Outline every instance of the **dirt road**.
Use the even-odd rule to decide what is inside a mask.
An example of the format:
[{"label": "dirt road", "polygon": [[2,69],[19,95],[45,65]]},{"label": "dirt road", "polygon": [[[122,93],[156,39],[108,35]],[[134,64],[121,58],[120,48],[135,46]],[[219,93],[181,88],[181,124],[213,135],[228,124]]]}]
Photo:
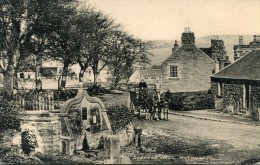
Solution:
[{"label": "dirt road", "polygon": [[[136,152],[136,150],[132,145],[122,152],[131,156],[133,163],[150,163],[160,163],[183,164],[187,163],[196,164],[239,164],[246,161],[252,163],[260,162],[260,126],[246,125],[234,123],[222,122],[197,119],[183,116],[169,115],[169,121],[162,121],[134,120],[134,124],[138,123],[143,128],[142,143],[142,147],[144,150],[142,153]],[[128,96],[126,92],[122,94],[112,95],[108,95],[101,98],[105,103],[116,104],[126,104]],[[148,156],[157,156],[161,157],[165,156],[170,159],[144,159]]]},{"label": "dirt road", "polygon": [[236,147],[251,148],[256,148],[260,149],[260,126],[255,126],[245,125],[233,123],[225,123],[214,121],[203,120],[185,117],[181,116],[169,115],[169,121],[162,121],[158,122],[154,121],[147,121],[143,122],[146,127],[163,129],[172,130],[177,133],[188,135],[201,137],[206,138],[219,140],[223,140],[227,141]]},{"label": "dirt road", "polygon": [[[169,121],[164,121],[156,122],[158,121],[137,120],[133,123],[137,123],[143,127],[143,144],[144,148],[156,148],[154,152],[161,155],[163,153],[171,157],[189,157],[189,159],[183,159],[181,163],[179,160],[176,164],[187,163],[198,164],[196,163],[218,164],[222,164],[226,163],[231,164],[236,164],[251,160],[260,160],[260,126],[255,126],[232,123],[225,123],[213,121],[197,119],[181,116],[169,115]],[[151,163],[148,159],[147,161],[141,160],[134,160],[135,163]],[[147,156],[147,152],[146,154],[140,154],[143,156]]]}]

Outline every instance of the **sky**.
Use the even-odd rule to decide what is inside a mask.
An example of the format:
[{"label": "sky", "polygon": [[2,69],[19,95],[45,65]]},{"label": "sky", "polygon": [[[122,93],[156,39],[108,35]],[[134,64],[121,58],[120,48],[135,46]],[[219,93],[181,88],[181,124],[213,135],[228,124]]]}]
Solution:
[{"label": "sky", "polygon": [[118,23],[122,24],[127,32],[139,38],[147,40],[168,40],[179,39],[185,27],[190,27],[191,31],[194,32],[196,37],[211,35],[226,35],[230,34],[235,35],[247,35],[260,34],[260,0],[81,0],[86,1],[114,19]]}]

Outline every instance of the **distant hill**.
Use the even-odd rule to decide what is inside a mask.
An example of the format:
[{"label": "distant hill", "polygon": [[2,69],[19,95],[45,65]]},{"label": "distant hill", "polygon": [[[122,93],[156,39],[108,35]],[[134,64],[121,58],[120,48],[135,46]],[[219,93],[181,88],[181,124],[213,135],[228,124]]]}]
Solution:
[{"label": "distant hill", "polygon": [[[174,42],[174,40],[153,40],[152,42],[153,46],[151,50],[150,51],[153,55],[151,58],[151,64],[161,64],[166,58],[170,56]],[[224,42],[227,53],[232,63],[234,60],[234,52],[233,47],[239,43],[239,35],[219,35],[218,38],[223,40]],[[211,41],[215,36],[214,35],[211,35],[207,36],[199,37],[195,38],[195,40],[196,46],[199,48],[206,47],[204,48],[210,47]],[[249,42],[253,41],[253,35],[244,35],[243,38],[243,43],[245,44],[249,44]],[[177,41],[180,47],[181,44],[181,41],[179,40],[177,40]]]}]

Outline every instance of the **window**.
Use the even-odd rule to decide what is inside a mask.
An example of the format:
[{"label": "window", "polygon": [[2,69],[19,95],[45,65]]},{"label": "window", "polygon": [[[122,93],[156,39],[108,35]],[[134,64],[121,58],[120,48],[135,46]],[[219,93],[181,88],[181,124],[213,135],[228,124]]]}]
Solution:
[{"label": "window", "polygon": [[224,84],[222,83],[218,83],[218,94],[219,96],[223,96],[224,92],[224,88],[223,90],[224,87]]},{"label": "window", "polygon": [[82,120],[87,120],[87,107],[82,107]]},{"label": "window", "polygon": [[170,77],[178,77],[178,67],[176,66],[170,66]]},{"label": "window", "polygon": [[24,79],[25,75],[24,77],[24,73],[20,73],[20,78],[23,79]]}]

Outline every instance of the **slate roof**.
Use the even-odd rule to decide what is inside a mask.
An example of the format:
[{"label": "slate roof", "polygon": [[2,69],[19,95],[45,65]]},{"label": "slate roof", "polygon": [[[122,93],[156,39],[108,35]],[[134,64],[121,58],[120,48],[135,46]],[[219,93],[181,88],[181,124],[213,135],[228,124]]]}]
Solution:
[{"label": "slate roof", "polygon": [[198,48],[201,50],[207,55],[211,58],[212,58],[211,48]]},{"label": "slate roof", "polygon": [[210,55],[208,55],[203,51],[195,46],[196,45],[188,46],[182,45],[184,46],[182,46],[176,51],[166,59],[163,63],[167,63],[169,61],[176,58],[174,57],[177,56],[194,56],[195,52],[196,53],[202,54],[201,55],[206,57],[206,58],[210,60],[208,61],[214,61],[213,59],[208,56]]},{"label": "slate roof", "polygon": [[211,76],[213,78],[217,78],[236,79],[255,80],[260,80],[260,49],[256,49],[258,50],[254,50],[243,56],[232,64],[231,64],[224,68],[220,71]]}]

